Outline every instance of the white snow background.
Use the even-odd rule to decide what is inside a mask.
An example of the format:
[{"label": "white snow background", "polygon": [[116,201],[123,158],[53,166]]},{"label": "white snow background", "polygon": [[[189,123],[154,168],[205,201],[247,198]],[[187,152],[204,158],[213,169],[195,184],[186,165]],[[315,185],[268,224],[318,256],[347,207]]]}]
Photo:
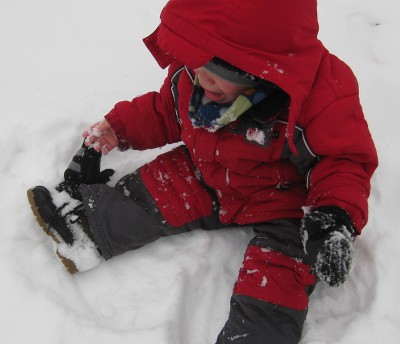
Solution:
[{"label": "white snow background", "polygon": [[[82,141],[81,132],[108,112],[116,102],[152,90],[158,90],[165,75],[140,40],[155,29],[164,0],[141,1],[125,0],[0,0],[0,114],[1,118],[0,223],[0,344],[111,343],[176,344],[212,344],[227,318],[231,292],[251,231],[241,229],[207,232],[199,231],[162,239],[139,250],[114,258],[91,271],[70,276],[54,256],[52,244],[39,228],[33,217],[26,198],[26,189],[35,185],[53,186],[61,180],[64,170]],[[333,289],[320,285],[311,297],[309,314],[301,344],[338,343],[345,344],[400,343],[400,220],[399,100],[400,96],[400,2],[396,0],[319,0],[320,37],[327,47],[350,65],[358,77],[363,107],[379,152],[380,167],[374,177],[370,206],[370,220],[356,244],[356,262],[351,278],[343,287]],[[155,151],[121,153],[116,151],[103,159],[103,167],[117,168],[115,181],[161,152]]]}]

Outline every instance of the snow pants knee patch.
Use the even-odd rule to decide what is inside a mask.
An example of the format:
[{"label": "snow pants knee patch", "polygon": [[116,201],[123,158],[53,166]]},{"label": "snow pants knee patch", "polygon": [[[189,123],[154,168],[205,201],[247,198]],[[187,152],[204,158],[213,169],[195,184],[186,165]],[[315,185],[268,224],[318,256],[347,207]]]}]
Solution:
[{"label": "snow pants knee patch", "polygon": [[304,253],[299,230],[300,225],[299,221],[293,220],[276,220],[254,227],[256,236],[250,243],[245,254],[243,264],[240,270],[237,282],[234,289],[234,294],[246,295],[270,303],[298,310],[305,310],[308,306],[308,300],[307,289],[312,285],[316,283],[315,277],[312,273],[309,264],[303,263]]},{"label": "snow pants knee patch", "polygon": [[305,310],[308,306],[308,302],[307,287],[315,283],[315,277],[311,274],[309,266],[296,259],[270,249],[251,245],[247,248],[243,264],[240,270],[238,279],[234,289],[234,294],[246,295],[267,302],[277,305],[283,306],[298,310]]},{"label": "snow pants knee patch", "polygon": [[234,287],[229,318],[218,338],[217,344],[229,343],[252,344],[270,343],[275,344],[296,344],[300,340],[304,321],[308,310],[308,293],[316,282],[315,277],[311,272],[310,266],[304,262],[305,256],[300,234],[300,220],[281,219],[254,226],[255,235],[247,248],[237,281]]},{"label": "snow pants knee patch", "polygon": [[191,222],[212,214],[215,203],[210,194],[210,190],[206,189],[205,185],[201,182],[195,167],[186,149],[182,145],[171,151],[160,155],[154,160],[142,167],[139,172],[143,182],[153,198],[165,219],[171,226],[178,227],[186,223]]}]

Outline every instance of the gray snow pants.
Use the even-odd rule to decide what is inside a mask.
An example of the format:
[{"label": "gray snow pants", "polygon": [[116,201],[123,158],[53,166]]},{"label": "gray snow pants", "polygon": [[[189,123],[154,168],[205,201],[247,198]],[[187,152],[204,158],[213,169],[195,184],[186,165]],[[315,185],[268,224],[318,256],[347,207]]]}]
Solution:
[{"label": "gray snow pants", "polygon": [[[315,283],[315,277],[309,274],[308,264],[302,263],[305,259],[299,230],[300,220],[282,219],[254,225],[255,236],[250,242],[232,295],[229,317],[217,339],[216,344],[236,343],[241,344],[295,344],[299,342],[308,307],[308,297]],[[170,226],[163,218],[150,194],[142,182],[138,172],[123,177],[114,188],[103,184],[83,185],[81,187],[85,209],[94,237],[105,259],[136,249],[161,237],[187,232],[194,229],[212,230],[227,227],[219,222],[217,206],[211,215],[184,225],[178,228]]]},{"label": "gray snow pants", "polygon": [[185,224],[180,227],[173,227],[166,222],[149,192],[141,181],[139,173],[135,172],[122,178],[114,188],[104,184],[80,185],[86,214],[96,242],[102,254],[106,260],[128,251],[136,249],[161,237],[187,232],[196,229],[216,229],[226,227],[219,220],[218,211],[214,211],[210,216]]}]

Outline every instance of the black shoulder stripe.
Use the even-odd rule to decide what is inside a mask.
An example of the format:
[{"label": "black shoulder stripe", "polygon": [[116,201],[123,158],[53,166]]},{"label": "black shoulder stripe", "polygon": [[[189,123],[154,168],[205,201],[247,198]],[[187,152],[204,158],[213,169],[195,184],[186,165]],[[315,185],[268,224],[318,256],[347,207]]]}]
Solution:
[{"label": "black shoulder stripe", "polygon": [[179,94],[178,93],[178,88],[177,86],[181,75],[183,70],[186,68],[184,67],[182,67],[179,69],[172,75],[171,80],[171,91],[174,101],[175,107],[175,111],[176,119],[179,125],[181,125],[181,121],[179,112],[178,107]]},{"label": "black shoulder stripe", "polygon": [[[319,157],[312,150],[306,139],[305,133],[304,129],[298,126],[295,126],[294,135],[293,141],[296,147],[298,154],[296,155],[291,151],[287,142],[286,142],[282,152],[282,159],[288,159],[298,168],[299,172],[307,178],[307,185],[308,183],[309,175],[311,170],[319,159]],[[283,123],[287,125],[286,121],[278,120],[276,121]]]}]

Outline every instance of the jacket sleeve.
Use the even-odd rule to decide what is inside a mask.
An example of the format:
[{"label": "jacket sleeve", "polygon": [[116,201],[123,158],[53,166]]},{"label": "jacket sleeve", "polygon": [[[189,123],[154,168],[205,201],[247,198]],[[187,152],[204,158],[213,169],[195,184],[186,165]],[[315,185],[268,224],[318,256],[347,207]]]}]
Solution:
[{"label": "jacket sleeve", "polygon": [[339,99],[331,104],[308,124],[305,131],[308,143],[315,154],[319,157],[319,161],[309,173],[309,193],[307,205],[313,208],[321,206],[339,206],[349,214],[358,234],[368,221],[368,199],[370,192],[370,179],[378,164],[377,153],[367,124],[364,118],[358,96],[354,95]]},{"label": "jacket sleeve", "polygon": [[166,144],[180,141],[180,126],[177,120],[174,101],[171,89],[171,78],[178,66],[171,65],[166,79],[159,92],[151,92],[137,97],[130,101],[122,101],[116,104],[114,107],[105,117],[116,133],[118,140],[118,148],[121,150],[126,150],[130,148],[140,150],[160,147]]}]

